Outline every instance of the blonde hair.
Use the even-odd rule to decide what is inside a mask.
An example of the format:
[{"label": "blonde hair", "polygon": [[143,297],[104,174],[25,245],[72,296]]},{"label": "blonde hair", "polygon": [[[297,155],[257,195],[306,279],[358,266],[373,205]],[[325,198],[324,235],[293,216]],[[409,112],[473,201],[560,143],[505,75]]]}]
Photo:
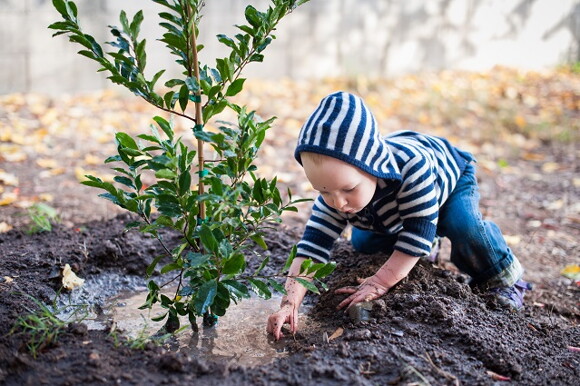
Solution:
[{"label": "blonde hair", "polygon": [[313,152],[303,151],[305,152],[300,152],[300,155],[301,159],[307,158],[308,159],[314,163],[314,165],[320,165],[324,159],[329,158],[329,156],[322,154]]}]

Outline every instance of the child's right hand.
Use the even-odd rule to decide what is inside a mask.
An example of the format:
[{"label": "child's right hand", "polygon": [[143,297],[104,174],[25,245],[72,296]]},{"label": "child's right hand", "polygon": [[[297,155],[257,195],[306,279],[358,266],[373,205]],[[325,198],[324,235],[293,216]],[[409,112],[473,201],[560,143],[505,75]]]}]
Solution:
[{"label": "child's right hand", "polygon": [[288,302],[281,306],[280,310],[276,312],[269,316],[267,326],[267,332],[273,334],[276,340],[278,340],[284,336],[281,330],[283,325],[287,322],[290,326],[290,330],[293,335],[297,332],[298,324],[298,307]]}]

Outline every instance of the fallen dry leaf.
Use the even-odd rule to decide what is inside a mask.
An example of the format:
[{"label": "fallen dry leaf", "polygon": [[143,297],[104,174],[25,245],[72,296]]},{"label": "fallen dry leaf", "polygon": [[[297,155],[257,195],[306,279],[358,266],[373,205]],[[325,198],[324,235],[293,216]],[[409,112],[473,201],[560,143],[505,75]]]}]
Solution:
[{"label": "fallen dry leaf", "polygon": [[529,161],[542,161],[545,159],[545,155],[540,153],[538,153],[526,152],[522,154],[522,159]]},{"label": "fallen dry leaf", "polygon": [[343,335],[344,331],[344,329],[340,327],[338,327],[328,339],[330,341],[334,340]]},{"label": "fallen dry leaf", "polygon": [[54,197],[52,194],[48,193],[41,193],[40,195],[39,193],[38,199],[41,201],[47,202],[51,202],[54,201]]},{"label": "fallen dry leaf", "polygon": [[0,197],[0,206],[4,206],[9,205],[17,201],[18,197],[17,193],[15,192],[5,192],[7,193],[3,193]]},{"label": "fallen dry leaf", "polygon": [[564,205],[564,201],[561,199],[549,203],[546,207],[546,209],[551,210],[557,210],[561,209]]},{"label": "fallen dry leaf", "polygon": [[570,279],[575,281],[579,281],[580,279],[580,266],[576,264],[570,264],[572,265],[568,265],[563,269],[562,269],[560,273],[564,276]]},{"label": "fallen dry leaf", "polygon": [[496,373],[492,371],[488,370],[487,373],[493,380],[500,381],[511,381],[511,378]]},{"label": "fallen dry leaf", "polygon": [[13,227],[6,222],[0,222],[0,233],[4,233],[9,231],[13,229]]},{"label": "fallen dry leaf", "polygon": [[556,171],[560,168],[560,165],[558,163],[552,162],[547,162],[542,165],[542,171],[545,173],[552,173]]},{"label": "fallen dry leaf", "polygon": [[0,153],[1,157],[7,161],[12,162],[19,162],[23,161],[27,159],[27,155],[22,150],[22,146],[12,145],[4,145],[0,147]]},{"label": "fallen dry leaf", "polygon": [[0,182],[6,185],[13,186],[18,186],[18,179],[15,175],[8,173],[1,169],[0,170]]},{"label": "fallen dry leaf", "polygon": [[521,241],[521,237],[517,235],[504,235],[504,238],[506,241],[510,246],[514,246],[518,245]]},{"label": "fallen dry leaf", "polygon": [[72,270],[69,264],[66,264],[62,271],[62,283],[64,288],[69,290],[73,290],[74,288],[79,287],[83,285],[85,280],[78,277]]},{"label": "fallen dry leaf", "polygon": [[58,167],[58,162],[56,159],[48,158],[41,158],[36,160],[37,165],[43,168],[50,169],[54,169]]}]

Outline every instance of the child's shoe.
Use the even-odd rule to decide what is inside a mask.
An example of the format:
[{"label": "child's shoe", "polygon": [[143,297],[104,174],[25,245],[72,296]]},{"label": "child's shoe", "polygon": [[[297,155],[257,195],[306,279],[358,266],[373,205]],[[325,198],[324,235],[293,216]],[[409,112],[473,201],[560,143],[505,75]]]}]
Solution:
[{"label": "child's shoe", "polygon": [[515,310],[519,310],[523,307],[524,303],[524,295],[527,290],[532,290],[532,285],[520,279],[513,286],[509,287],[500,287],[491,289],[490,292],[494,294],[498,302],[503,305],[510,307]]}]

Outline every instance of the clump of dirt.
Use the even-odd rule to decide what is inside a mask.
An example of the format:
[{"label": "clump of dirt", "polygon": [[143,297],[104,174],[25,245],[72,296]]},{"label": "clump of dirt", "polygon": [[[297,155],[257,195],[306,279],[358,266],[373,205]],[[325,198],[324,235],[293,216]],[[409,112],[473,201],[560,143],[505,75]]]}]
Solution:
[{"label": "clump of dirt", "polygon": [[[81,276],[109,272],[124,274],[142,274],[149,262],[162,251],[156,241],[134,232],[123,232],[124,224],[130,221],[129,216],[120,216],[110,220],[93,222],[76,228],[56,227],[53,232],[27,236],[16,230],[0,235],[0,270],[4,278],[0,289],[0,382],[10,385],[37,383],[39,379],[50,384],[79,384],[102,383],[140,384],[181,383],[238,385],[243,384],[428,384],[492,384],[503,376],[519,384],[575,384],[580,375],[580,356],[568,346],[578,347],[580,342],[579,314],[577,301],[580,291],[569,282],[542,282],[541,297],[531,298],[523,313],[514,313],[500,307],[490,298],[471,288],[465,277],[453,271],[421,262],[407,278],[374,304],[368,321],[355,324],[344,313],[334,310],[342,297],[331,293],[334,289],[355,283],[356,278],[371,275],[387,257],[383,255],[364,255],[354,252],[346,241],[338,242],[333,252],[339,267],[326,281],[331,290],[319,296],[309,295],[307,301],[313,304],[310,321],[295,337],[285,339],[290,354],[268,365],[252,368],[238,367],[233,360],[229,364],[217,363],[149,343],[141,349],[131,349],[107,331],[88,330],[81,324],[72,324],[62,332],[57,342],[44,348],[35,360],[25,349],[26,337],[20,334],[9,334],[15,320],[33,306],[24,293],[50,303],[59,288],[53,272],[67,262]],[[283,264],[292,245],[299,239],[300,231],[280,226],[266,235],[272,264],[267,272],[273,272]],[[177,237],[166,233],[165,238]]]}]

